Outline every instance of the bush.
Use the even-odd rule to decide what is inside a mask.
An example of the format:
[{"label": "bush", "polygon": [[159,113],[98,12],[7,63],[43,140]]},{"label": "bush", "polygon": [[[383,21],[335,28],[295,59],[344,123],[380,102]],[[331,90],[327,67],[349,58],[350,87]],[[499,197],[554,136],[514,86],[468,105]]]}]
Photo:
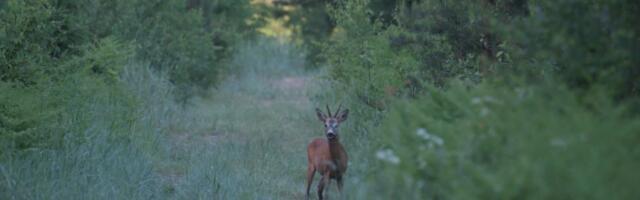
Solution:
[{"label": "bush", "polygon": [[[0,81],[0,137],[8,152],[18,149],[58,147],[61,140],[68,134],[62,129],[67,125],[57,120],[66,117],[69,103],[80,106],[87,101],[98,101],[92,97],[123,96],[111,99],[116,105],[130,106],[132,95],[124,90],[119,80],[124,66],[131,62],[149,63],[157,72],[168,74],[169,81],[178,88],[171,96],[184,102],[197,91],[214,85],[223,70],[222,63],[234,43],[244,37],[243,31],[250,30],[249,26],[244,25],[244,18],[247,14],[248,2],[236,4],[224,0],[210,2],[200,5],[188,4],[180,0],[164,1],[71,1],[35,0],[21,1],[11,0],[3,3],[0,15]],[[221,29],[230,30],[222,35]],[[229,25],[237,22],[243,22],[238,25]],[[82,136],[76,136],[82,141]]]},{"label": "bush", "polygon": [[[369,8],[369,1],[357,0],[343,3],[331,12],[339,28],[338,32],[334,38],[326,44],[323,53],[331,70],[331,77],[342,84],[353,85],[363,91],[355,95],[363,96],[364,102],[380,109],[385,107],[386,97],[395,96],[415,96],[421,92],[425,83],[443,87],[447,81],[457,79],[473,85],[492,73],[495,63],[501,62],[504,53],[499,46],[501,42],[497,26],[507,24],[514,18],[528,14],[525,2],[500,1],[496,2],[466,1],[462,3],[451,1],[429,1],[400,3],[393,23],[389,23],[389,17],[383,17],[390,11],[385,11],[382,18],[378,18],[376,13]],[[372,6],[379,9],[381,2],[376,1]]]},{"label": "bush", "polygon": [[[455,199],[563,199],[570,198],[591,199],[636,199],[640,194],[629,186],[638,184],[639,177],[631,173],[637,166],[638,151],[631,141],[638,141],[637,133],[640,129],[640,121],[637,117],[637,58],[633,57],[637,40],[637,3],[628,1],[561,2],[549,1],[419,1],[399,7],[393,23],[384,23],[368,7],[368,1],[354,0],[343,4],[331,13],[339,26],[336,35],[323,49],[336,91],[380,110],[390,110],[380,125],[374,119],[366,129],[354,131],[366,136],[362,140],[373,140],[372,157],[380,161],[362,168],[369,178],[363,188],[355,188],[355,196],[360,198]],[[370,112],[360,113],[367,121]]]},{"label": "bush", "polygon": [[179,96],[182,100],[194,94],[197,89],[203,89],[214,85],[224,70],[222,63],[229,55],[234,44],[250,34],[245,33],[253,28],[243,22],[249,15],[248,1],[241,2],[224,0],[203,3],[202,5],[187,3],[181,0],[161,1],[62,1],[40,0],[18,1],[12,0],[7,2],[0,12],[0,54],[3,58],[0,64],[1,81],[16,81],[32,85],[37,75],[48,76],[55,72],[69,59],[82,53],[84,47],[96,45],[99,41],[109,38],[131,45],[135,59],[150,63],[157,71],[167,71],[172,82],[181,88]]},{"label": "bush", "polygon": [[375,132],[370,138],[377,138],[379,167],[371,168],[370,187],[376,197],[383,199],[394,197],[414,199],[564,199],[568,198],[591,199],[613,198],[618,199],[636,199],[640,194],[631,186],[639,184],[640,177],[633,172],[640,164],[634,160],[640,157],[636,142],[640,139],[636,133],[640,130],[640,119],[627,117],[626,106],[617,106],[594,90],[587,106],[572,92],[553,85],[546,86],[500,87],[484,84],[471,89],[458,85],[446,91],[433,90],[421,99],[400,102],[386,118],[380,130]]},{"label": "bush", "polygon": [[526,1],[509,1],[427,1],[417,2],[403,6],[397,14],[398,26],[405,30],[404,33],[392,35],[390,45],[397,49],[405,49],[420,61],[418,67],[421,73],[417,78],[440,87],[450,80],[455,79],[465,80],[471,83],[478,83],[481,79],[493,74],[494,64],[503,61],[504,48],[500,48],[504,42],[504,36],[499,34],[500,28],[510,24],[512,20],[528,14],[528,9]]},{"label": "bush", "polygon": [[34,83],[41,75],[46,74],[48,70],[53,70],[59,68],[59,64],[65,60],[66,56],[79,53],[74,47],[85,42],[77,40],[81,32],[73,29],[65,15],[47,0],[30,0],[26,1],[7,1],[5,5],[0,12],[0,81],[17,82],[29,85]]},{"label": "bush", "polygon": [[215,84],[220,77],[224,69],[222,62],[228,57],[233,45],[248,35],[244,32],[252,29],[243,22],[249,15],[248,1],[230,3],[228,0],[208,1],[197,3],[190,1],[172,0],[168,1],[89,1],[73,2],[61,5],[71,10],[82,27],[89,27],[91,38],[101,38],[105,36],[112,35],[133,43],[136,51],[136,59],[150,63],[157,71],[165,71],[169,74],[170,80],[180,88],[178,97],[183,101],[200,89],[205,89]]},{"label": "bush", "polygon": [[389,44],[388,39],[389,35],[403,30],[392,27],[385,30],[382,23],[375,21],[369,25],[370,20],[365,1],[354,1],[343,4],[340,8],[331,11],[340,29],[334,38],[323,47],[323,54],[329,66],[329,78],[338,81],[339,91],[345,90],[344,86],[356,88],[353,95],[357,96],[364,103],[381,110],[386,106],[384,101],[387,97],[394,96],[404,85],[408,81],[408,77],[416,76],[418,72],[416,67],[417,61],[411,56],[410,52],[393,49]]},{"label": "bush", "polygon": [[[0,136],[4,144],[2,146],[7,154],[15,150],[31,148],[45,148],[60,147],[63,138],[68,137],[76,139],[80,141],[84,140],[83,136],[77,135],[70,136],[64,128],[68,125],[59,120],[70,117],[68,113],[74,113],[68,109],[81,109],[88,101],[92,103],[99,100],[112,101],[116,104],[129,105],[130,94],[122,93],[121,88],[116,86],[118,81],[118,72],[125,61],[126,48],[120,43],[107,39],[94,46],[85,48],[80,55],[74,57],[63,63],[55,70],[48,70],[51,74],[36,76],[41,78],[31,80],[32,85],[26,86],[19,82],[12,83],[0,82],[0,107],[4,108],[0,112]],[[108,111],[113,112],[115,118],[119,118],[117,109],[113,108]],[[118,98],[108,98],[102,95],[123,95]]]},{"label": "bush", "polygon": [[521,74],[534,81],[553,76],[574,89],[588,92],[592,87],[605,87],[611,90],[611,96],[618,102],[633,102],[636,113],[640,107],[639,92],[640,80],[640,60],[638,46],[640,46],[640,30],[636,24],[639,18],[640,3],[636,1],[616,0],[614,1],[536,1],[532,6],[532,16],[518,21],[511,27],[505,28],[504,33],[511,41],[509,52],[515,63],[501,67],[501,74]]}]

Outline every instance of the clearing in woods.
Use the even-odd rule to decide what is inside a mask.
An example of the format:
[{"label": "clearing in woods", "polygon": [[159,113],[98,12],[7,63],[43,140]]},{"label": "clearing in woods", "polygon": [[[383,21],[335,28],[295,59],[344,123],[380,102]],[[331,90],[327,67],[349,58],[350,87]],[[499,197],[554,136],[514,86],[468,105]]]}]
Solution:
[{"label": "clearing in woods", "polygon": [[[238,50],[232,64],[234,73],[208,95],[193,101],[189,111],[197,115],[198,125],[186,132],[174,133],[167,142],[171,145],[169,162],[164,162],[158,171],[164,176],[165,191],[179,198],[194,198],[217,197],[224,199],[300,199],[304,197],[304,189],[306,166],[306,146],[313,137],[322,137],[322,126],[315,117],[312,98],[321,94],[324,83],[319,77],[320,72],[304,71],[304,57],[297,49],[289,45],[264,40],[246,45]],[[333,183],[328,193],[336,193]]]}]

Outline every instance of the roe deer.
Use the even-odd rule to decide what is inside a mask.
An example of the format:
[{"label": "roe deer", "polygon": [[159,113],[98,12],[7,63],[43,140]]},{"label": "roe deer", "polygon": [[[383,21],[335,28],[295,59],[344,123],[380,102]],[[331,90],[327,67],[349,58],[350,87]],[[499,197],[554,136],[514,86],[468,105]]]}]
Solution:
[{"label": "roe deer", "polygon": [[341,112],[340,110],[341,104],[335,114],[336,115],[332,115],[327,104],[327,116],[320,109],[316,108],[317,117],[324,123],[326,140],[325,138],[316,138],[309,144],[307,149],[308,157],[307,182],[306,193],[306,199],[309,199],[309,191],[316,171],[322,176],[318,184],[318,188],[317,192],[320,200],[323,200],[323,191],[325,187],[328,186],[331,179],[335,179],[340,193],[342,190],[343,182],[342,177],[346,171],[348,158],[347,159],[347,154],[339,140],[338,127],[340,123],[346,120],[349,112],[348,108]]}]

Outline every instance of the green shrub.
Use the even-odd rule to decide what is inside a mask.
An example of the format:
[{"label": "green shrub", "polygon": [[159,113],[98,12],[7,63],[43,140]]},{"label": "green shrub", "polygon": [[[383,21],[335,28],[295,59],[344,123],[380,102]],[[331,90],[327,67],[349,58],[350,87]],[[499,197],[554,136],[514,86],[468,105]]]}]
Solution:
[{"label": "green shrub", "polygon": [[640,195],[632,186],[639,184],[640,177],[632,171],[640,166],[637,160],[640,156],[636,143],[639,139],[640,119],[628,116],[626,106],[617,106],[594,90],[586,105],[575,93],[556,85],[542,86],[502,87],[486,84],[469,89],[461,85],[453,86],[448,91],[433,90],[427,95],[419,99],[400,102],[386,118],[379,131],[374,132],[371,138],[376,138],[378,145],[377,157],[380,162],[371,169],[370,186],[372,196],[382,199],[397,197],[412,199],[565,199],[569,198],[588,199],[637,199]]},{"label": "green shrub", "polygon": [[356,88],[353,95],[359,98],[364,103],[378,109],[383,109],[386,105],[385,99],[396,94],[406,83],[409,77],[417,76],[417,60],[411,56],[410,52],[394,49],[389,44],[387,36],[403,30],[393,27],[385,30],[382,23],[375,21],[370,24],[370,17],[366,1],[352,1],[343,4],[338,8],[331,11],[340,29],[334,38],[324,45],[323,54],[329,66],[329,78],[338,81],[338,91],[346,90],[344,86]]},{"label": "green shrub", "polygon": [[[3,140],[5,152],[11,152],[15,149],[60,147],[62,138],[67,137],[77,138],[79,140],[85,140],[80,136],[68,136],[64,128],[68,125],[59,120],[68,118],[69,109],[80,109],[88,102],[93,102],[110,95],[123,95],[118,98],[106,98],[107,101],[111,100],[121,104],[127,105],[130,97],[118,86],[118,74],[125,62],[128,52],[125,45],[110,39],[106,39],[93,46],[85,47],[78,56],[74,56],[65,62],[60,62],[59,66],[41,72],[39,76],[32,74],[31,80],[32,84],[27,86],[20,82],[1,82],[0,107],[5,108],[0,111],[0,136]],[[110,112],[118,112],[117,109]],[[121,116],[113,116],[117,118]]]},{"label": "green shrub", "polygon": [[394,35],[390,38],[390,45],[397,49],[403,49],[410,52],[419,62],[420,76],[414,78],[442,87],[448,80],[459,79],[473,83],[477,83],[483,78],[493,74],[494,63],[502,61],[503,50],[500,45],[504,42],[503,35],[498,34],[501,27],[509,24],[512,19],[528,14],[526,1],[439,1],[434,0],[417,2],[403,5],[396,14],[398,26],[405,32]]},{"label": "green shrub", "polygon": [[[244,37],[243,31],[250,30],[244,23],[249,3],[234,4],[229,1],[213,1],[198,5],[191,5],[179,0],[167,1],[69,1],[35,0],[23,1],[11,0],[3,3],[0,12],[0,104],[0,136],[8,150],[58,146],[63,135],[60,128],[66,126],[55,120],[64,118],[67,103],[81,106],[88,97],[121,93],[123,97],[111,99],[117,104],[130,105],[131,95],[123,91],[119,79],[123,66],[134,60],[151,65],[156,71],[168,74],[170,82],[178,88],[172,96],[184,101],[198,90],[212,86],[220,76],[223,60],[235,42]],[[223,29],[229,31],[222,34]]]},{"label": "green shrub", "polygon": [[608,1],[533,1],[531,16],[517,21],[514,26],[505,27],[503,35],[509,37],[510,47],[509,52],[515,63],[501,67],[501,74],[520,74],[534,81],[554,76],[575,90],[589,91],[592,87],[605,87],[612,91],[612,97],[618,101],[634,102],[636,113],[640,107],[639,92],[640,80],[640,49],[640,29],[637,25],[639,14],[639,2],[622,0]]},{"label": "green shrub", "polygon": [[[640,128],[640,121],[637,117],[637,68],[634,45],[637,41],[637,27],[633,25],[638,5],[628,1],[563,2],[547,1],[419,1],[398,8],[394,23],[381,23],[367,7],[367,1],[349,1],[331,13],[341,30],[325,47],[323,53],[327,58],[331,79],[335,80],[336,91],[346,94],[348,99],[365,99],[360,102],[376,108],[390,108],[392,112],[384,115],[380,131],[369,131],[378,129],[376,120],[368,121],[370,112],[360,113],[368,128],[351,131],[367,134],[362,140],[373,140],[377,151],[369,154],[381,161],[360,173],[370,176],[365,187],[355,188],[353,197],[363,198],[454,199],[564,199],[569,198],[592,199],[612,198],[619,199],[635,199],[640,195],[628,186],[638,184],[639,177],[630,174],[637,166],[638,150],[632,145]],[[389,106],[391,99],[385,96],[399,96],[399,103]],[[371,105],[370,99],[380,102],[385,106]],[[410,94],[418,99],[405,98],[403,94]],[[388,94],[387,87],[398,89]]]},{"label": "green shrub", "polygon": [[223,0],[207,1],[198,6],[181,0],[161,1],[69,1],[35,0],[23,1],[9,0],[0,12],[0,55],[2,59],[0,63],[0,81],[16,81],[32,85],[38,75],[47,76],[59,74],[64,77],[68,70],[59,70],[63,63],[75,56],[79,56],[87,47],[99,45],[100,41],[107,39],[115,40],[131,45],[133,51],[124,56],[132,55],[135,59],[150,63],[157,71],[167,71],[172,82],[182,89],[177,91],[179,98],[183,100],[194,94],[199,89],[204,89],[214,85],[221,76],[220,72],[224,70],[222,63],[229,55],[235,43],[248,36],[252,28],[243,21],[249,17],[250,9],[248,0],[242,2]]},{"label": "green shrub", "polygon": [[[33,88],[27,90],[13,84],[0,83],[0,118],[0,147],[4,153],[12,151],[16,149],[23,149],[30,148],[35,146],[48,145],[52,144],[53,136],[48,132],[53,130],[52,124],[55,122],[55,117],[59,112],[58,99],[49,92]],[[46,98],[49,101],[41,101]]]},{"label": "green shrub", "polygon": [[187,2],[180,0],[166,1],[85,1],[64,3],[60,6],[67,8],[81,26],[88,29],[90,37],[99,39],[108,36],[114,36],[125,41],[133,43],[135,50],[135,58],[142,61],[149,62],[157,71],[166,71],[171,81],[180,88],[178,96],[182,101],[191,96],[199,89],[204,89],[214,85],[221,76],[220,72],[224,70],[222,63],[229,55],[234,44],[244,38],[251,29],[244,21],[249,15],[248,1],[230,3],[228,0],[204,1],[199,3]]},{"label": "green shrub", "polygon": [[73,46],[83,43],[77,39],[80,33],[72,28],[67,17],[49,1],[45,0],[36,0],[20,1],[12,0],[7,2],[0,12],[0,81],[19,82],[23,84],[33,84],[41,75],[46,74],[48,70],[52,70],[60,67],[59,64],[65,60],[66,56],[77,53]]},{"label": "green shrub", "polygon": [[397,5],[398,9],[392,24],[389,22],[388,11],[384,11],[382,19],[368,7],[379,8],[382,2],[371,2],[364,0],[354,0],[342,4],[330,12],[339,28],[334,39],[326,43],[323,53],[331,72],[330,77],[342,84],[359,88],[359,92],[354,94],[361,97],[365,103],[382,110],[389,96],[414,96],[421,92],[425,83],[443,87],[447,81],[457,79],[473,84],[477,83],[494,71],[495,63],[501,62],[504,53],[498,45],[502,42],[497,26],[508,23],[513,18],[527,14],[526,2],[512,1],[487,2],[481,1],[466,1],[462,3],[455,1],[440,1],[402,2]]}]

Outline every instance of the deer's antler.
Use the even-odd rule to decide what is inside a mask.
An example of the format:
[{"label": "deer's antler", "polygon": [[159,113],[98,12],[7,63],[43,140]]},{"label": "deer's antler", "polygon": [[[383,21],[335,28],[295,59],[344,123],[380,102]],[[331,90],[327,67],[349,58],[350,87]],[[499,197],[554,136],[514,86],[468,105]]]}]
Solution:
[{"label": "deer's antler", "polygon": [[330,110],[328,104],[326,104],[326,108],[328,113],[328,117],[329,115],[331,118],[332,115]]}]

